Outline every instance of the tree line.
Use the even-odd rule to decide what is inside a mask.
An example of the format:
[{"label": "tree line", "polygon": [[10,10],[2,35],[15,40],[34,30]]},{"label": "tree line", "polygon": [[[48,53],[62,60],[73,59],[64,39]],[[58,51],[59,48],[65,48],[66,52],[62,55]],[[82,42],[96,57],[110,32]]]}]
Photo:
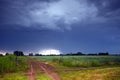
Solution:
[{"label": "tree line", "polygon": [[69,53],[64,55],[69,55],[73,56],[76,55],[74,56],[81,55],[87,55],[90,56],[88,55],[92,56],[96,56],[99,55],[97,56],[104,55],[109,55],[109,53],[107,52],[93,53],[89,53],[87,54],[80,52],[76,52],[78,53]]},{"label": "tree line", "polygon": [[[96,53],[90,53],[86,54],[81,52],[76,52],[78,53],[73,53],[61,54],[59,55],[68,56],[85,56],[83,55],[92,56],[96,56],[107,55],[105,56],[110,55],[108,52],[104,52]],[[24,56],[24,55],[23,51],[14,51],[13,54],[17,56]],[[29,53],[28,56],[43,56],[43,55],[38,53],[34,54],[33,53]],[[10,54],[8,53],[5,54],[6,56]],[[3,56],[3,54],[0,54],[0,56]],[[51,56],[56,56],[54,55],[48,55]]]}]

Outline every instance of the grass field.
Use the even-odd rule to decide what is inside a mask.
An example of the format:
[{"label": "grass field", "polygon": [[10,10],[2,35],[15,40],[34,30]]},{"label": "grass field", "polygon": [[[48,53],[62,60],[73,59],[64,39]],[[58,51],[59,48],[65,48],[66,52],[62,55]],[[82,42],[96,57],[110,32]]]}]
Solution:
[{"label": "grass field", "polygon": [[111,68],[107,67],[109,68],[99,68],[92,70],[84,70],[75,72],[73,71],[65,72],[61,72],[59,73],[62,79],[63,80],[120,80],[120,67],[109,67]]},{"label": "grass field", "polygon": [[[16,56],[12,55],[7,55],[9,56],[1,56],[0,59],[0,80],[14,80],[12,79],[21,80],[25,80],[20,78],[24,78],[23,75],[18,75],[21,74],[27,70],[28,69],[28,65],[27,61],[25,57],[18,57],[18,61],[16,63]],[[16,77],[13,76],[16,75]]]},{"label": "grass field", "polygon": [[[62,70],[58,72],[60,76],[62,79],[63,80],[120,80],[120,56],[62,56],[64,57],[60,56],[32,56],[31,58],[37,59],[45,62],[49,64],[51,64],[59,68],[60,69],[72,69],[72,71],[62,71]],[[77,69],[80,68],[81,70],[76,71],[73,70],[77,68]],[[86,68],[84,71],[84,69],[82,70],[83,69],[81,68]]]},{"label": "grass field", "polygon": [[72,68],[79,67],[92,67],[107,66],[119,66],[120,64],[120,56],[33,56],[30,58],[33,58],[41,60],[47,62],[51,62],[49,63],[55,64],[55,66],[63,67],[67,67],[69,68],[72,67],[70,68],[74,67]]},{"label": "grass field", "polygon": [[[59,71],[58,72],[59,76],[63,79],[61,80],[120,80],[120,56],[31,56],[30,58],[36,59],[42,61],[46,63],[54,66],[58,68]],[[17,64],[16,61],[16,56],[12,55],[8,55],[10,56],[4,56],[0,57],[0,80],[28,80],[28,79],[24,74],[27,68],[28,68],[28,64],[26,59],[28,58],[24,57],[19,57],[18,62]],[[45,73],[41,73],[36,76],[36,80],[50,80],[50,78]],[[69,69],[68,71],[64,71],[65,69]],[[81,69],[79,70],[75,71],[77,70],[75,69]]]}]

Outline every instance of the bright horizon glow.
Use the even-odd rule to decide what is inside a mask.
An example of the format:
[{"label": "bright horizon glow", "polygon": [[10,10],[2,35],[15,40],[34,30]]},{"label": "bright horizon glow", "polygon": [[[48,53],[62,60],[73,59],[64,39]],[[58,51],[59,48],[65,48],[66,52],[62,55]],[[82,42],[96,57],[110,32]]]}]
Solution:
[{"label": "bright horizon glow", "polygon": [[49,49],[47,50],[43,50],[39,52],[39,54],[46,55],[60,55],[60,51],[58,50],[53,49]]},{"label": "bright horizon glow", "polygon": [[7,52],[0,51],[0,55],[1,54],[5,55],[6,53]]}]

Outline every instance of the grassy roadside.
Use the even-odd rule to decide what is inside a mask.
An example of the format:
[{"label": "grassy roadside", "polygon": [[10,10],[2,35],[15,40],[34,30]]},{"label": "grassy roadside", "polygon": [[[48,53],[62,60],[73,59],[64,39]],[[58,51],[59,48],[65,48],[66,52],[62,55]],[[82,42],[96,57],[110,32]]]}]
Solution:
[{"label": "grassy roadside", "polygon": [[[107,57],[102,57],[104,56],[99,57],[95,58],[97,57],[84,57],[80,56],[76,57],[75,56],[73,57],[69,57],[67,56],[63,58],[61,63],[58,62],[60,62],[60,58],[59,56],[57,57],[58,56],[53,57],[47,56],[43,56],[39,57],[34,57],[35,59],[39,59],[43,61],[47,62],[56,66],[59,66],[60,69],[62,65],[63,66],[66,68],[71,68],[72,65],[72,69],[76,68],[76,65],[75,61],[78,62],[77,64],[82,61],[86,64],[86,60],[92,61],[93,60],[104,61],[103,65],[100,66],[94,69],[89,70],[73,71],[63,71],[59,72],[59,74],[62,79],[63,80],[120,80],[120,72],[119,57],[113,57],[115,56]],[[11,55],[13,56],[9,55],[11,56],[0,57],[0,60],[4,60],[0,62],[0,65],[3,65],[1,66],[0,67],[0,68],[4,75],[0,75],[0,80],[28,80],[28,79],[24,74],[25,69],[27,69],[27,62],[25,57],[19,57],[19,62],[16,68],[15,56]],[[50,80],[49,76],[45,75],[47,74],[41,73],[37,75],[36,80]],[[70,65],[63,65],[63,63],[68,64]],[[81,66],[79,67],[78,65],[77,67],[81,68]],[[7,70],[4,69],[7,68]],[[106,65],[104,64],[107,63]],[[102,66],[107,66],[105,67]],[[85,64],[81,64],[83,65]],[[91,67],[90,65],[89,67]],[[82,66],[83,67],[85,66]]]},{"label": "grassy roadside", "polygon": [[15,73],[6,73],[6,74],[1,76],[0,79],[1,80],[28,80],[28,79],[24,74],[24,72],[19,72]]},{"label": "grassy roadside", "polygon": [[24,76],[24,72],[28,69],[28,64],[26,59],[27,58],[23,56],[19,57],[17,63],[16,60],[16,56],[12,55],[7,55],[9,56],[4,56],[0,57],[0,80],[26,80],[28,79]]},{"label": "grassy roadside", "polygon": [[49,76],[48,77],[45,73],[41,73],[37,75],[36,80],[51,80]]},{"label": "grassy roadside", "polygon": [[89,70],[85,70],[74,72],[75,71],[67,72],[61,72],[59,73],[62,79],[63,80],[120,80],[120,67],[116,67],[108,68],[110,67],[106,68],[99,69]]}]

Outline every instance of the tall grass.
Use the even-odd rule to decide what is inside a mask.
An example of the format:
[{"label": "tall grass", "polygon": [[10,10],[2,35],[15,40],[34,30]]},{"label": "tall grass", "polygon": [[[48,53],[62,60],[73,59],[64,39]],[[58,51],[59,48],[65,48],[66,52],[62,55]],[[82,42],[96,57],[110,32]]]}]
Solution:
[{"label": "tall grass", "polygon": [[71,67],[93,67],[102,66],[115,65],[119,65],[120,63],[120,57],[114,56],[75,56],[71,57],[66,57],[62,59],[61,59],[60,63],[64,66]]},{"label": "tall grass", "polygon": [[61,75],[62,80],[120,80],[120,67],[113,67],[109,68],[110,67],[106,68],[99,68],[101,69],[97,68],[99,69],[89,70],[83,70],[75,72],[76,71],[71,72],[73,71],[67,72],[59,72],[60,77]]},{"label": "tall grass", "polygon": [[31,58],[41,59],[39,60],[50,62],[56,63],[60,66],[69,67],[91,67],[104,66],[108,66],[115,65],[113,66],[120,65],[120,56],[37,56],[39,57],[34,56]]},{"label": "tall grass", "polygon": [[25,71],[28,67],[27,61],[26,61],[25,57],[19,57],[18,64],[16,62],[16,56],[12,55],[7,55],[9,56],[4,56],[0,57],[0,74],[8,73],[20,71]]},{"label": "tall grass", "polygon": [[6,74],[1,77],[0,76],[0,80],[28,80],[27,76],[25,76],[23,72],[19,72],[21,73],[10,73]]}]

